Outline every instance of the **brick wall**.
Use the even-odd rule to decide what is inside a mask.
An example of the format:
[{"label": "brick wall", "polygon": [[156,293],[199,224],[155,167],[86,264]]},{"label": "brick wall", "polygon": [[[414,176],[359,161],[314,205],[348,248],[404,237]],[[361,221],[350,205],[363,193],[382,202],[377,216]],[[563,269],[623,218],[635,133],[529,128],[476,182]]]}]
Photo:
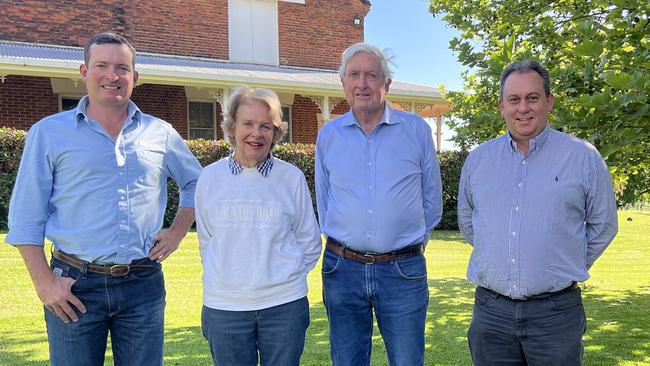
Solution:
[{"label": "brick wall", "polygon": [[17,3],[5,0],[0,0],[2,4],[2,22],[0,22],[0,39],[28,42],[77,46],[82,46],[91,35],[103,31],[112,31],[122,34],[132,42],[136,50],[172,54],[223,59],[228,59],[228,41],[227,0],[193,0],[190,7],[186,2],[174,0],[160,0],[156,1],[140,0],[127,1],[117,0],[91,1],[87,0],[71,1],[67,0],[51,1],[22,1]]},{"label": "brick wall", "polygon": [[[27,130],[36,122],[44,117],[58,112],[58,96],[53,93],[49,78],[10,75],[6,77],[5,82],[0,84],[0,126],[18,128]],[[187,101],[183,87],[173,86],[144,84],[136,87],[133,92],[132,99],[142,111],[160,118],[172,124],[183,138],[188,138],[187,111]],[[310,99],[296,94],[292,108],[293,134],[293,143],[315,143],[318,127],[317,114],[321,112]],[[220,126],[222,119],[222,111],[220,103],[216,103],[216,111],[217,120],[216,125],[217,139],[224,138]],[[346,102],[341,102],[331,113],[340,114],[347,112],[349,108]]]},{"label": "brick wall", "polygon": [[[331,69],[337,69],[340,64],[340,55],[348,46],[364,40],[363,21],[371,6],[360,0],[342,0],[338,1],[322,0],[306,0],[304,5],[294,3],[278,2],[279,53],[280,64]],[[353,19],[357,15],[361,20],[361,25],[354,25]]]},{"label": "brick wall", "polygon": [[0,83],[0,126],[17,128],[27,130],[36,122],[44,117],[58,112],[58,99],[52,92],[51,84],[49,78],[42,78],[10,75],[6,77],[4,83]]},{"label": "brick wall", "polygon": [[[318,131],[318,120],[317,114],[321,113],[321,112],[317,105],[310,99],[301,95],[296,94],[294,98],[294,103],[292,107],[292,143],[315,143]],[[345,113],[350,109],[346,101],[342,101],[333,109],[332,114],[341,114]]]},{"label": "brick wall", "polygon": [[[114,31],[127,37],[139,51],[224,59],[228,59],[228,0],[193,0],[190,7],[186,2],[174,0],[161,0],[157,1],[137,0],[127,1],[119,0],[91,1],[87,0],[31,1],[12,2],[7,0],[0,0],[2,7],[2,21],[0,25],[0,39],[51,44],[82,46],[91,35],[103,31]],[[340,53],[349,45],[363,40],[363,20],[371,6],[362,0],[306,0],[305,4],[278,2],[279,50],[280,64],[334,69],[339,66]],[[353,25],[354,15],[361,19],[361,25]]]},{"label": "brick wall", "polygon": [[168,122],[176,129],[183,138],[188,138],[187,111],[187,101],[183,87],[160,85],[155,85],[146,84],[135,87],[131,98],[143,112],[151,114]]}]

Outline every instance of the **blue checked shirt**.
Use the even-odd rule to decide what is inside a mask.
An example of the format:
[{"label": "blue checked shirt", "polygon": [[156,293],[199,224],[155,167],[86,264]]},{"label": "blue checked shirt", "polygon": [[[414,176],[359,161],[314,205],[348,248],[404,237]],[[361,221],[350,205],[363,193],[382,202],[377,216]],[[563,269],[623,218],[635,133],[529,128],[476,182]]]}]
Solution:
[{"label": "blue checked shirt", "polygon": [[27,244],[43,246],[45,236],[59,249],[83,260],[101,263],[127,263],[146,256],[154,243],[154,238],[162,226],[167,199],[167,178],[172,177],[179,187],[180,197],[179,207],[194,207],[194,191],[201,167],[184,142],[170,124],[142,112],[130,101],[124,127],[115,140],[97,123],[86,116],[87,97],[83,97],[76,110],[67,111],[45,118],[33,126],[28,134],[9,209],[9,231],[5,242],[15,245]]},{"label": "blue checked shirt", "polygon": [[515,299],[561,290],[575,281],[583,281],[589,278],[588,270],[614,238],[617,231],[617,214],[614,194],[608,168],[596,149],[589,143],[547,127],[540,135],[531,141],[528,155],[524,156],[508,133],[482,144],[469,154],[462,170],[458,198],[458,215],[460,230],[473,248],[468,267],[467,276],[471,282]]},{"label": "blue checked shirt", "polygon": [[385,253],[427,240],[430,232],[440,220],[442,212],[441,183],[439,164],[430,128],[423,119],[415,114],[394,110],[386,105],[382,118],[371,133],[367,134],[359,124],[351,111],[327,123],[319,132],[316,148],[315,171],[317,205],[321,229],[327,237],[332,237],[355,250],[366,252]]},{"label": "blue checked shirt", "polygon": [[[273,161],[274,161],[272,153],[270,153],[266,160],[257,166],[256,168],[262,176],[267,177],[273,167]],[[231,151],[228,157],[228,166],[230,171],[233,175],[237,175],[241,173],[244,169],[234,158],[234,150]]]}]

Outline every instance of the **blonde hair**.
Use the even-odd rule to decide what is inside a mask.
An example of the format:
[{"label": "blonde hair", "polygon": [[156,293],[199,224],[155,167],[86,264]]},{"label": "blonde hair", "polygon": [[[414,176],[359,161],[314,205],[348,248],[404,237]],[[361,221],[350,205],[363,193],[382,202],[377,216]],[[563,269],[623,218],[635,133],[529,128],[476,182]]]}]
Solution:
[{"label": "blonde hair", "polygon": [[223,115],[223,119],[221,126],[223,132],[226,140],[234,147],[236,143],[233,133],[238,110],[241,105],[253,101],[258,101],[264,103],[269,109],[269,116],[274,127],[272,147],[286,134],[288,128],[288,124],[282,120],[282,112],[281,103],[276,93],[271,90],[262,88],[254,88],[243,86],[233,90],[228,101],[226,109]]}]

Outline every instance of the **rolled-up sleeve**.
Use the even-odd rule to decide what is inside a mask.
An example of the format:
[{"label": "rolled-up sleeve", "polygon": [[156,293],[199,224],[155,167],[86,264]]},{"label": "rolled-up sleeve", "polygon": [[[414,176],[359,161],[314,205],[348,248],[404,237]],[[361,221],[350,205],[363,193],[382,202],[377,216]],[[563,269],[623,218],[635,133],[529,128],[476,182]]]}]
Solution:
[{"label": "rolled-up sleeve", "polygon": [[179,188],[179,207],[195,207],[194,199],[196,186],[202,167],[196,158],[189,149],[179,134],[170,127],[167,144],[166,165],[168,173],[174,180]]},{"label": "rolled-up sleeve", "polygon": [[49,215],[49,203],[53,187],[53,177],[54,171],[47,139],[36,124],[29,132],[27,136],[9,207],[8,223],[9,231],[5,239],[8,244],[17,245],[23,244],[38,245],[44,245],[45,229]]}]

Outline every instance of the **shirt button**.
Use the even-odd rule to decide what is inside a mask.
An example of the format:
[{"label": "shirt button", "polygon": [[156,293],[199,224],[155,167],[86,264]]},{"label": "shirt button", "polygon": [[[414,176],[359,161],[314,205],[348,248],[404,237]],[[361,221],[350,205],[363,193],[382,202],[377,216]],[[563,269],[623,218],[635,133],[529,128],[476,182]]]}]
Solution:
[{"label": "shirt button", "polygon": [[372,162],[369,162],[368,165],[371,166],[372,166]]},{"label": "shirt button", "polygon": [[368,142],[369,144],[372,143],[372,139],[369,139]]},{"label": "shirt button", "polygon": [[514,290],[515,289],[518,287],[515,285],[512,286]]},{"label": "shirt button", "polygon": [[374,187],[371,185],[367,188],[372,189]]},{"label": "shirt button", "polygon": [[373,213],[372,210],[368,210],[368,213],[371,214]]},{"label": "shirt button", "polygon": [[522,183],[520,182],[516,185],[519,187],[521,187]]},{"label": "shirt button", "polygon": [[368,239],[371,239],[372,237],[371,233],[370,235],[369,233],[367,236]]},{"label": "shirt button", "polygon": [[526,160],[523,160],[522,163],[524,166],[526,164]]},{"label": "shirt button", "polygon": [[512,234],[512,236],[516,236],[516,232],[514,231],[510,234]]},{"label": "shirt button", "polygon": [[510,260],[512,261],[511,262],[514,264],[516,262],[514,258]]},{"label": "shirt button", "polygon": [[517,212],[519,210],[519,206],[516,206],[515,209]]}]

